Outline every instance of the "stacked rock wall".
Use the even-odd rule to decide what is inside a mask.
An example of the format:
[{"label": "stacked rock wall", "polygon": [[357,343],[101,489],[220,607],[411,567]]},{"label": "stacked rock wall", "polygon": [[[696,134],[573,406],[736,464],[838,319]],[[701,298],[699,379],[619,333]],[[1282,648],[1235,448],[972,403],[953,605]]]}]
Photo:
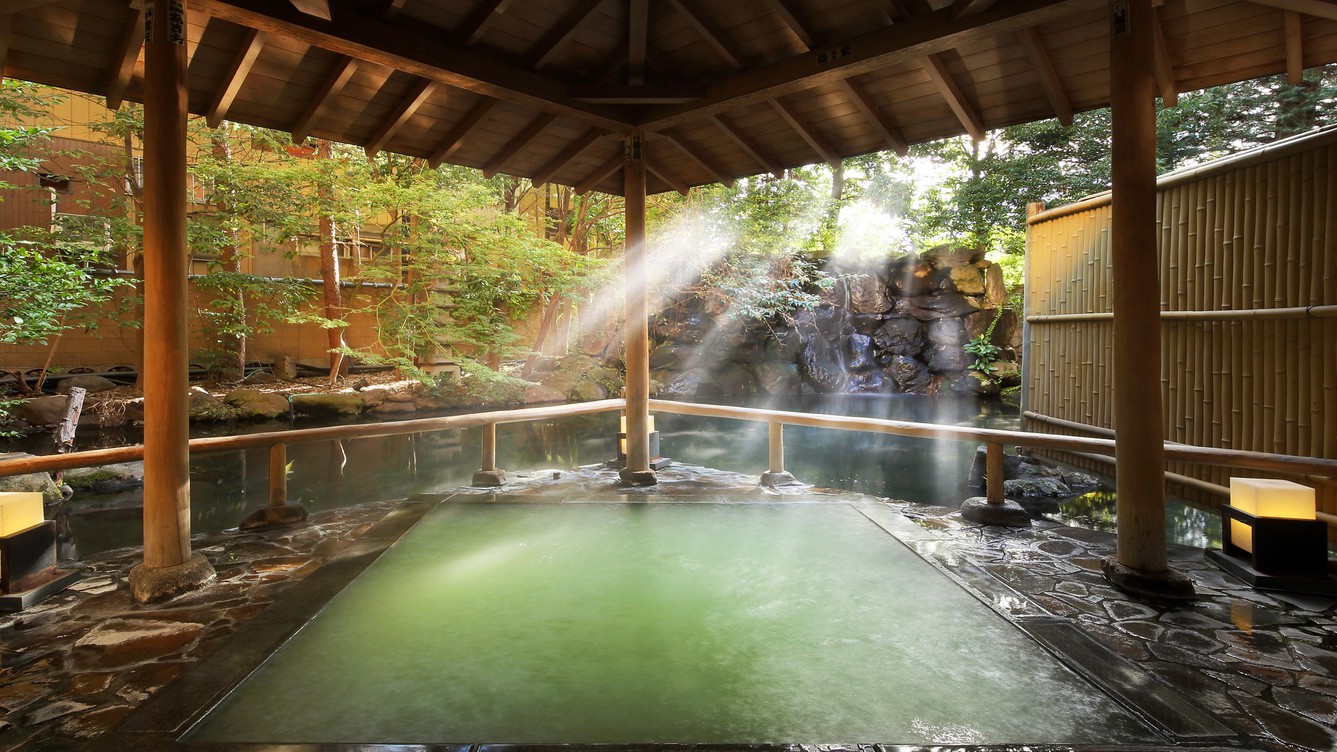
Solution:
[{"label": "stacked rock wall", "polygon": [[[1006,297],[1001,270],[975,249],[940,247],[920,254],[853,269],[827,268],[834,283],[816,309],[792,311],[763,326],[739,322],[695,296],[672,301],[653,321],[655,344],[650,356],[653,386],[659,396],[674,398],[810,392],[829,393],[937,393],[990,394],[1017,381],[1014,345],[1018,328],[1015,313],[1003,307]],[[990,376],[971,371],[975,358],[963,349],[970,340],[986,331],[998,316],[990,339],[1001,351]]]}]

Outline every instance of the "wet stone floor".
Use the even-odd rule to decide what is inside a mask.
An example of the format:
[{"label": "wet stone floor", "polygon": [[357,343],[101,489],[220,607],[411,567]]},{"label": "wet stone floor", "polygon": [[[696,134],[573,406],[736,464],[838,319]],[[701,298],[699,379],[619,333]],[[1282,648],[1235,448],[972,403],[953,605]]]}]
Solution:
[{"label": "wet stone floor", "polygon": [[[299,525],[267,531],[196,536],[193,546],[213,563],[219,580],[206,589],[154,606],[132,605],[124,578],[139,558],[138,549],[107,552],[77,562],[85,575],[79,583],[20,614],[0,615],[0,751],[75,750],[89,745],[105,749],[117,726],[153,695],[174,693],[173,680],[221,649],[241,626],[300,593],[299,583],[321,569],[375,556],[439,500],[488,502],[495,493],[555,502],[570,497],[633,501],[768,500],[796,493],[864,504],[878,499],[800,486],[775,491],[759,489],[756,477],[678,465],[660,474],[661,485],[647,489],[619,489],[614,472],[592,468],[575,471],[542,471],[512,478],[501,491],[471,489],[319,513]],[[934,564],[964,581],[995,609],[1020,623],[1030,618],[1070,626],[1153,677],[1155,692],[1179,693],[1234,729],[1185,747],[1337,751],[1337,603],[1330,599],[1286,596],[1255,591],[1215,568],[1195,549],[1171,548],[1172,565],[1192,576],[1199,597],[1193,604],[1172,606],[1139,602],[1110,587],[1100,572],[1100,558],[1113,553],[1114,536],[1038,521],[1029,530],[983,527],[964,522],[954,509],[881,500],[889,514],[913,522],[911,534],[897,536]]]}]

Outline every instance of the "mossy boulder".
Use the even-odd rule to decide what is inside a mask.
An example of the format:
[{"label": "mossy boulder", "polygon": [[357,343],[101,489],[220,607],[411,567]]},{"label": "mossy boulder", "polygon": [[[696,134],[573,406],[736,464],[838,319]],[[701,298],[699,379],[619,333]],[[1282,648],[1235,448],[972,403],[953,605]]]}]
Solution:
[{"label": "mossy boulder", "polygon": [[93,493],[109,493],[143,486],[143,462],[130,462],[86,468],[74,468],[64,471],[63,482],[77,491],[87,491]]},{"label": "mossy boulder", "polygon": [[12,416],[34,426],[55,426],[63,419],[68,402],[68,396],[44,396],[26,400],[16,405],[11,411]]},{"label": "mossy boulder", "polygon": [[91,374],[80,374],[61,379],[56,388],[58,394],[69,394],[71,389],[76,387],[85,389],[87,393],[92,394],[115,389],[120,385],[107,378]]},{"label": "mossy boulder", "polygon": [[294,411],[300,415],[330,417],[359,415],[362,411],[364,406],[361,397],[355,393],[315,393],[294,395],[291,400]]},{"label": "mossy boulder", "polygon": [[[60,489],[47,472],[38,472],[23,475],[0,477],[0,492],[41,492],[44,503],[56,503],[64,499]],[[0,454],[0,459],[8,460],[32,457],[32,455],[24,453],[11,453],[9,454]]]},{"label": "mossy boulder", "polygon": [[189,420],[196,422],[223,422],[231,420],[238,416],[238,411],[221,400],[214,397],[202,389],[196,387],[191,390],[188,401]]},{"label": "mossy boulder", "polygon": [[279,394],[262,392],[257,390],[240,388],[230,391],[224,396],[224,402],[237,410],[238,417],[242,419],[272,419],[286,417],[290,414],[291,407],[286,397]]}]

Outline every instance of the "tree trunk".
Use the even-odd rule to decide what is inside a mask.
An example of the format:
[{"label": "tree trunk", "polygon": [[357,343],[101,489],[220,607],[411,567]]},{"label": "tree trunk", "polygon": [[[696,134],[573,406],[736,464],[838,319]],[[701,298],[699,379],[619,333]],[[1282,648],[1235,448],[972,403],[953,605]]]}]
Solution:
[{"label": "tree trunk", "polygon": [[[319,222],[320,258],[323,293],[324,315],[327,319],[338,320],[343,316],[340,269],[337,248],[335,223],[327,213],[322,212]],[[348,365],[342,351],[345,346],[343,326],[331,326],[326,329],[331,360],[329,375],[330,384],[334,385],[339,377],[348,375]],[[318,141],[317,158],[328,159],[332,156],[332,143],[323,139]],[[322,182],[319,192],[320,204],[325,207],[332,199],[329,187]]]}]

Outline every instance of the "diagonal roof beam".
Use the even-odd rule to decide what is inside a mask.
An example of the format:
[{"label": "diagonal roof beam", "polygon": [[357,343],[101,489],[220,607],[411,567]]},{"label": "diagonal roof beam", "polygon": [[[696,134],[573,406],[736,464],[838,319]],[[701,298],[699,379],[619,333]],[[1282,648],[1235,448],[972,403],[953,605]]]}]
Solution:
[{"label": "diagonal roof beam", "polygon": [[474,106],[465,117],[450,133],[429,158],[429,165],[433,168],[450,159],[461,146],[465,138],[480,125],[493,108],[498,104],[498,100],[487,97],[483,97],[481,101]]},{"label": "diagonal roof beam", "polygon": [[[141,8],[136,13],[134,18],[123,35],[119,50],[112,66],[112,76],[107,88],[106,107],[111,110],[118,110],[123,101],[125,92],[130,82],[140,50],[143,45],[145,33],[145,11]],[[0,70],[4,67],[0,62]]]},{"label": "diagonal roof beam", "polygon": [[834,167],[839,164],[841,158],[818,134],[798,120],[795,113],[779,99],[770,100],[770,106],[789,126],[801,136],[821,159]]},{"label": "diagonal roof beam", "polygon": [[705,160],[677,134],[671,131],[664,131],[656,134],[667,142],[672,144],[682,153],[704,170],[714,181],[729,186],[734,184],[734,179],[728,176]]},{"label": "diagonal roof beam", "polygon": [[1155,64],[1155,77],[1165,107],[1173,107],[1177,105],[1177,88],[1168,46],[1160,19],[1159,9],[1153,6],[1151,18],[1152,23]]},{"label": "diagonal roof beam", "polygon": [[646,167],[648,171],[662,180],[680,194],[684,196],[688,196],[689,188],[683,181],[676,178],[661,165],[657,165],[653,162],[646,160]]},{"label": "diagonal roof beam", "polygon": [[289,0],[292,6],[303,13],[327,21],[331,20],[331,16],[329,4],[329,0]]},{"label": "diagonal roof beam", "polygon": [[1337,3],[1326,0],[1252,0],[1258,4],[1283,9],[1330,20],[1337,20]]},{"label": "diagonal roof beam", "polygon": [[590,128],[531,177],[531,183],[536,186],[548,183],[553,175],[594,145],[604,135],[596,128]]},{"label": "diagonal roof beam", "polygon": [[908,144],[897,128],[885,119],[870,96],[854,79],[840,79],[839,83],[842,89],[850,96],[851,100],[867,121],[892,150],[901,156],[906,156],[908,152]]},{"label": "diagonal roof beam", "polygon": [[603,0],[583,0],[585,1],[567,16],[537,45],[533,54],[531,67],[537,70],[546,66],[552,59],[584,26],[589,18],[597,11]]},{"label": "diagonal roof beam", "polygon": [[417,24],[388,23],[376,17],[364,15],[336,0],[334,20],[328,23],[300,13],[286,4],[267,0],[192,0],[192,8],[218,19],[288,37],[296,41],[458,88],[575,118],[607,130],[624,131],[630,124],[622,115],[599,106],[579,103],[567,97],[566,85],[492,57],[456,45],[442,44],[439,36]]},{"label": "diagonal roof beam", "polygon": [[1283,11],[1283,18],[1287,78],[1289,84],[1296,85],[1303,82],[1303,68],[1302,21],[1299,13],[1292,11]]},{"label": "diagonal roof beam", "polygon": [[[702,102],[651,109],[639,128],[657,130],[703,119],[707,116],[819,86],[838,85],[838,80],[871,72],[895,63],[919,60],[925,55],[951,49],[971,39],[996,35],[1070,16],[1074,13],[1106,8],[1105,0],[1009,0],[986,10],[959,18],[952,18],[950,9],[940,9],[856,36],[841,44],[831,45],[739,73],[709,85]],[[831,56],[829,49],[839,49],[845,54]]]},{"label": "diagonal roof beam", "polygon": [[801,21],[789,0],[767,0],[773,11],[779,16],[795,37],[803,46],[805,51],[813,49],[816,45],[815,36],[805,24]]},{"label": "diagonal roof beam", "polygon": [[1051,60],[1044,47],[1042,39],[1036,27],[1029,27],[1018,32],[1017,35],[1037,77],[1059,121],[1066,126],[1071,126],[1074,116],[1073,109]]},{"label": "diagonal roof beam", "polygon": [[243,42],[211,105],[206,113],[206,120],[210,128],[216,128],[224,120],[244,81],[265,43],[266,33],[255,29],[247,29]]},{"label": "diagonal roof beam", "polygon": [[387,0],[381,13],[381,17],[388,20],[396,17],[402,12],[407,0]]},{"label": "diagonal roof beam", "polygon": [[743,134],[733,126],[717,116],[711,114],[708,119],[728,136],[734,143],[760,166],[779,179],[783,174],[783,168],[768,158],[762,155],[756,146]]},{"label": "diagonal roof beam", "polygon": [[921,60],[925,71],[938,88],[967,133],[976,141],[984,139],[985,129],[979,115],[968,101],[946,67],[945,63],[938,54],[928,54]]},{"label": "diagonal roof beam", "polygon": [[630,0],[629,7],[628,54],[628,83],[632,85],[641,85],[645,83],[645,74],[648,43],[648,0]]},{"label": "diagonal roof beam", "polygon": [[4,81],[4,72],[10,46],[11,42],[11,20],[9,16],[5,15],[0,15],[0,82]]},{"label": "diagonal roof beam", "polygon": [[386,144],[412,117],[433,92],[436,86],[435,82],[423,79],[419,81],[401,101],[395,111],[376,130],[364,148],[368,158],[374,157]]},{"label": "diagonal roof beam", "polygon": [[487,162],[483,168],[485,178],[490,179],[498,173],[513,158],[525,149],[547,129],[555,121],[556,116],[549,113],[544,113],[535,118],[515,137]]},{"label": "diagonal roof beam", "polygon": [[994,5],[997,0],[955,0],[951,5],[953,17],[958,18],[980,12],[986,10]]},{"label": "diagonal roof beam", "polygon": [[723,61],[731,67],[740,70],[744,68],[743,64],[733,53],[716,32],[708,26],[691,10],[684,4],[684,0],[667,0],[668,4],[693,28],[700,37],[706,41]]},{"label": "diagonal roof beam", "polygon": [[617,153],[578,184],[575,188],[575,192],[580,195],[584,195],[590,192],[593,188],[623,167],[626,162],[624,153]]},{"label": "diagonal roof beam", "polygon": [[360,65],[356,59],[342,55],[335,63],[317,93],[292,129],[293,143],[298,144],[304,142],[314,126],[331,104],[340,94]]},{"label": "diagonal roof beam", "polygon": [[513,0],[490,0],[484,3],[464,20],[457,32],[464,45],[470,47],[477,43],[500,14],[504,13]]}]

